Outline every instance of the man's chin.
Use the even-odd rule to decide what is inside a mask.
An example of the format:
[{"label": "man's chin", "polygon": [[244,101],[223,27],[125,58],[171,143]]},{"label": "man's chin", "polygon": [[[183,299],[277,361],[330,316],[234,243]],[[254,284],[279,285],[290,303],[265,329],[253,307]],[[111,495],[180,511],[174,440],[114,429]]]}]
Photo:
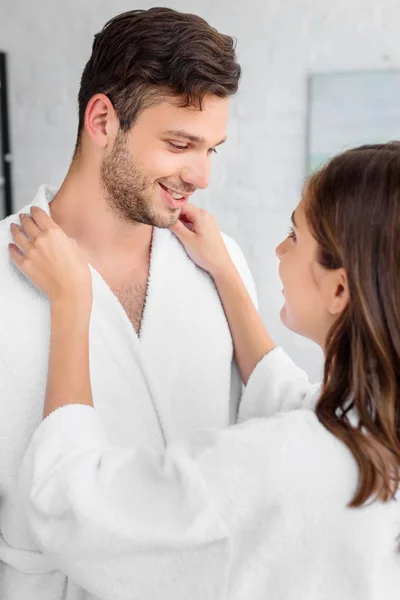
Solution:
[{"label": "man's chin", "polygon": [[177,223],[179,219],[181,210],[179,209],[172,209],[167,213],[158,213],[155,218],[153,225],[159,228],[164,228],[166,229],[171,227]]}]

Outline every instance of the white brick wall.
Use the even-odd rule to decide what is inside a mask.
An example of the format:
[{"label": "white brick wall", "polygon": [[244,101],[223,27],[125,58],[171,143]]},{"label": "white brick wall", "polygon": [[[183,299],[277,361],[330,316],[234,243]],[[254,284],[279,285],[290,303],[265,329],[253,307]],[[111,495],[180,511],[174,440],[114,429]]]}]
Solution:
[{"label": "white brick wall", "polygon": [[[222,228],[239,242],[248,259],[258,287],[262,315],[276,340],[283,344],[297,362],[308,370],[313,378],[318,377],[321,365],[321,354],[314,345],[291,334],[279,322],[278,314],[282,299],[273,250],[287,230],[290,214],[298,199],[305,166],[306,77],[307,71],[317,71],[400,67],[400,5],[398,0],[205,0],[169,0],[168,6],[201,15],[217,28],[238,38],[238,54],[243,67],[241,91],[232,104],[227,143],[216,157],[209,191],[198,193],[197,201],[216,215]],[[40,182],[59,184],[68,167],[75,139],[77,122],[76,98],[81,71],[90,53],[93,36],[110,16],[134,8],[147,8],[155,4],[144,0],[138,3],[121,0],[25,0],[0,0],[0,48],[8,52],[14,165],[13,169],[16,209],[29,202]]]}]

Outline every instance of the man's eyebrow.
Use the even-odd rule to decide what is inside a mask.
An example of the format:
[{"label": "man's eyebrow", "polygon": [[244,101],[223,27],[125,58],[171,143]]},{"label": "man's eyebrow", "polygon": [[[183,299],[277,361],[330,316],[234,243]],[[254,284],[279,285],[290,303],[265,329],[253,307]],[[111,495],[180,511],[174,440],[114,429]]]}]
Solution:
[{"label": "man's eyebrow", "polygon": [[292,223],[296,229],[297,227],[298,229],[295,219],[295,212],[294,210],[291,216],[291,219]]},{"label": "man's eyebrow", "polygon": [[[182,139],[197,144],[205,144],[206,142],[205,138],[193,135],[188,132],[184,130],[168,130],[164,132],[163,131],[163,135],[171,136],[172,137]],[[220,145],[226,141],[226,137],[215,145],[216,146]]]}]

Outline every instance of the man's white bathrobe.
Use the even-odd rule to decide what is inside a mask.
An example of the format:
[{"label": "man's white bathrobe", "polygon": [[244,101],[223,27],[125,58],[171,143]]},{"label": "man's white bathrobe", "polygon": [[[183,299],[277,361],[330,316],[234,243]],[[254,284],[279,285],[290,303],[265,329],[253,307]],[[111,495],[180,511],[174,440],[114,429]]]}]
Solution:
[{"label": "man's white bathrobe", "polygon": [[38,544],[63,571],[104,600],[398,600],[400,596],[400,557],[398,549],[400,526],[399,502],[377,503],[359,509],[346,508],[356,489],[358,473],[356,464],[348,449],[319,423],[312,409],[318,397],[318,387],[311,385],[280,348],[262,359],[249,380],[240,409],[240,419],[265,416],[227,429],[198,431],[185,441],[169,444],[165,453],[156,453],[134,444],[129,448],[110,443],[98,410],[76,404],[58,409],[40,425],[26,454],[21,474],[21,487],[30,527]]},{"label": "man's white bathrobe", "polygon": [[[192,262],[175,236],[167,230],[154,229],[148,290],[139,340],[120,303],[100,275],[93,269],[93,310],[90,328],[90,364],[92,385],[98,413],[110,443],[125,447],[135,444],[159,453],[164,450],[166,441],[173,441],[204,427],[222,428],[235,421],[242,388],[237,367],[233,359],[233,345],[225,315],[212,279]],[[49,306],[47,298],[20,273],[9,258],[8,242],[12,241],[9,229],[10,222],[20,222],[16,214],[0,222],[0,600],[79,600],[89,598],[76,583],[66,578],[52,559],[37,552],[38,547],[23,524],[21,498],[17,480],[22,458],[34,431],[41,422],[46,382],[49,345]],[[255,288],[244,257],[236,243],[226,235],[225,242],[256,304]],[[43,186],[32,204],[49,211],[48,205],[55,191]],[[29,212],[30,204],[21,211]],[[148,473],[143,473],[143,478],[152,476]]]}]

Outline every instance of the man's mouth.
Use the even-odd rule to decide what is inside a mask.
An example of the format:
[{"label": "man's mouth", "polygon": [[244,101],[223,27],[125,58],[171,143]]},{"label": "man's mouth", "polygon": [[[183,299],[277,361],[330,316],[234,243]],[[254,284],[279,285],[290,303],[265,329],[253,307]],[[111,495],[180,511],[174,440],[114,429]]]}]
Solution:
[{"label": "man's mouth", "polygon": [[186,193],[178,192],[172,189],[165,186],[159,182],[159,185],[169,193],[170,193],[172,197],[176,200],[181,200],[187,197],[190,194]]}]

